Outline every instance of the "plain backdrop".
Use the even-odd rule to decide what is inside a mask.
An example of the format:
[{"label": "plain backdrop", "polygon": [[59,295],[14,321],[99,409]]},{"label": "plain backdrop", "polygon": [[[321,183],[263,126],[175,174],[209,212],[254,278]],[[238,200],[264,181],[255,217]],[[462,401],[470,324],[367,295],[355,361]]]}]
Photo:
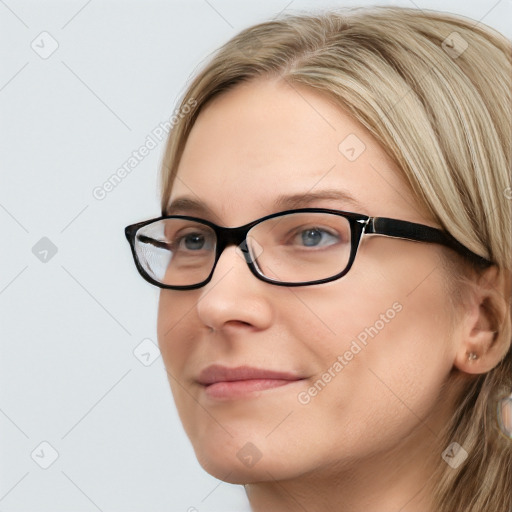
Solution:
[{"label": "plain backdrop", "polygon": [[243,512],[249,510],[243,488],[218,481],[201,470],[177,416],[155,337],[158,290],[141,279],[135,269],[124,233],[124,226],[159,215],[158,174],[164,143],[159,143],[113,188],[103,194],[97,191],[172,114],[189,78],[213,50],[243,28],[283,13],[357,5],[390,4],[455,12],[489,24],[511,37],[512,0],[412,0],[394,2],[275,0],[70,1],[36,1],[0,0],[0,349],[0,512],[165,512]]}]

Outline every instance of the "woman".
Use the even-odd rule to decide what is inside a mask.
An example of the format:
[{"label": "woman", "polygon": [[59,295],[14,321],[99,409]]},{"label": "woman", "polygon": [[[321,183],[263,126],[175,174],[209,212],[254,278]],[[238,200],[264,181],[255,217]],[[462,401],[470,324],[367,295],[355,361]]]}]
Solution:
[{"label": "woman", "polygon": [[161,289],[158,317],[159,344],[181,420],[203,468],[221,480],[244,485],[253,511],[504,512],[512,509],[512,451],[509,396],[512,390],[511,268],[512,254],[510,41],[483,24],[448,14],[393,7],[384,7],[307,16],[292,16],[248,28],[224,45],[188,87],[180,108],[190,110],[170,132],[163,168],[162,217],[126,228],[139,272]]}]

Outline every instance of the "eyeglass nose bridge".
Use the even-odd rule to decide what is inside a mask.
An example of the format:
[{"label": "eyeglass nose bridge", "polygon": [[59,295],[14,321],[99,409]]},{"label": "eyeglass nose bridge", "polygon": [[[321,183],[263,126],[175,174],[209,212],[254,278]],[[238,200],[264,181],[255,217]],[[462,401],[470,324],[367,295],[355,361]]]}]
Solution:
[{"label": "eyeglass nose bridge", "polygon": [[256,223],[251,223],[242,227],[230,228],[218,226],[215,227],[216,241],[216,249],[215,260],[208,280],[210,280],[214,272],[221,255],[228,246],[234,245],[238,247],[250,269],[253,274],[259,277],[258,273],[256,272],[255,263],[251,255],[247,242],[247,235],[250,230]]}]

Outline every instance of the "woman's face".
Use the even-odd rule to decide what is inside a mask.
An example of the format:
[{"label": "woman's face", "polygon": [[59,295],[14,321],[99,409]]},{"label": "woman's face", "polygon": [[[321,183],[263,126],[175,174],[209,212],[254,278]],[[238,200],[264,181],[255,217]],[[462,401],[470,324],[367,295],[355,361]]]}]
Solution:
[{"label": "woman's face", "polygon": [[[201,289],[186,291],[161,290],[158,318],[159,343],[180,417],[202,466],[216,477],[236,483],[292,478],[314,471],[350,468],[354,462],[373,461],[393,451],[393,464],[418,456],[425,441],[433,441],[445,418],[446,408],[441,407],[439,393],[452,368],[457,348],[449,337],[451,311],[445,289],[440,246],[377,236],[364,236],[351,272],[335,282],[292,288],[263,283],[252,274],[236,246],[230,246],[222,253],[211,282]],[[367,130],[319,94],[303,87],[275,81],[258,80],[240,85],[211,102],[199,116],[188,139],[169,202],[186,197],[203,205],[171,212],[199,216],[223,226],[236,227],[272,213],[296,207],[324,207],[435,225],[414,199],[394,165]],[[220,371],[206,370],[213,365],[225,368]],[[293,201],[285,201],[287,196],[303,196]],[[351,195],[353,200],[342,198],[342,193]],[[221,383],[232,378],[239,382]]]}]

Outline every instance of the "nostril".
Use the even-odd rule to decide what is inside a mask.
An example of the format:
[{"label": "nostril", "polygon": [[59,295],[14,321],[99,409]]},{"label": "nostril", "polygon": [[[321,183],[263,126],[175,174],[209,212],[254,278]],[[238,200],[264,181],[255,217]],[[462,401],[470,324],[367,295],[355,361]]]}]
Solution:
[{"label": "nostril", "polygon": [[243,327],[246,326],[250,326],[252,325],[248,322],[237,320],[233,320],[229,322],[229,323],[234,326],[239,326]]}]

